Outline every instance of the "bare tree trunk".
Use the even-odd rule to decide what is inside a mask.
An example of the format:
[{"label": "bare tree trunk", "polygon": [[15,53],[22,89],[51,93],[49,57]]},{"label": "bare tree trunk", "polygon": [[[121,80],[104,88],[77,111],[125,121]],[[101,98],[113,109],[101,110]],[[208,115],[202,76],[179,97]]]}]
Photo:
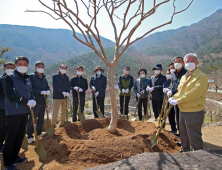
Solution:
[{"label": "bare tree trunk", "polygon": [[108,66],[108,82],[110,94],[111,102],[111,107],[112,111],[110,124],[108,128],[108,130],[111,132],[109,133],[114,133],[116,130],[117,124],[118,114],[117,109],[117,105],[115,93],[114,80],[114,70],[115,66],[111,65],[112,66]]},{"label": "bare tree trunk", "polygon": [[216,87],[216,93],[218,89],[218,88],[217,84]]}]

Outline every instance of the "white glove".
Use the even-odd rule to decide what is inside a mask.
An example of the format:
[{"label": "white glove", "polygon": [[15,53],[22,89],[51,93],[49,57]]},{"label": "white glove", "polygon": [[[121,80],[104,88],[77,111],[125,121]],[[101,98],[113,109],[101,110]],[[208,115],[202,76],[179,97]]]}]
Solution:
[{"label": "white glove", "polygon": [[167,93],[167,96],[170,97],[172,96],[172,91],[170,89]]},{"label": "white glove", "polygon": [[65,96],[69,97],[70,94],[67,92],[65,92]]},{"label": "white glove", "polygon": [[98,90],[95,94],[96,98],[99,94]]},{"label": "white glove", "polygon": [[31,108],[35,106],[36,105],[36,101],[34,100],[28,100],[28,101],[27,105]]},{"label": "white glove", "polygon": [[92,90],[95,91],[96,91],[96,89],[93,85],[92,87]]},{"label": "white glove", "polygon": [[168,100],[169,104],[172,100],[177,100],[173,97],[169,98]]},{"label": "white glove", "polygon": [[166,93],[170,90],[168,88],[164,88],[163,91],[163,93]]},{"label": "white glove", "polygon": [[77,91],[79,88],[80,87],[75,86],[74,89],[75,90]]},{"label": "white glove", "polygon": [[126,88],[125,93],[128,93],[129,91],[129,89],[127,89]]},{"label": "white glove", "polygon": [[126,90],[124,89],[122,89],[122,93],[126,93]]},{"label": "white glove", "polygon": [[138,99],[140,96],[140,94],[138,92],[137,95]]},{"label": "white glove", "polygon": [[170,104],[174,106],[178,104],[177,100],[172,100],[171,99]]},{"label": "white glove", "polygon": [[152,92],[154,89],[154,87],[152,87],[148,89],[150,90],[148,91]]},{"label": "white glove", "polygon": [[79,92],[82,92],[84,90],[81,88],[79,88]]},{"label": "white glove", "polygon": [[50,91],[48,90],[47,90],[45,95],[50,95]]},{"label": "white glove", "polygon": [[139,93],[144,94],[145,91],[143,90]]},{"label": "white glove", "polygon": [[146,89],[147,92],[150,91],[150,87],[148,85]]},{"label": "white glove", "polygon": [[66,92],[62,92],[63,96],[65,97],[66,96]]},{"label": "white glove", "polygon": [[44,90],[45,91],[41,91],[41,94],[46,95],[46,91]]}]

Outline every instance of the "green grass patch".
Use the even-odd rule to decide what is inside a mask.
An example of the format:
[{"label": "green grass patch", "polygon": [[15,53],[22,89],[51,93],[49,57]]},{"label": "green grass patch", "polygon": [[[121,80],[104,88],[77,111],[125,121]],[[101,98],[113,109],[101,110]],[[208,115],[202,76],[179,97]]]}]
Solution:
[{"label": "green grass patch", "polygon": [[83,114],[87,115],[91,115],[93,113],[89,112],[86,112]]}]

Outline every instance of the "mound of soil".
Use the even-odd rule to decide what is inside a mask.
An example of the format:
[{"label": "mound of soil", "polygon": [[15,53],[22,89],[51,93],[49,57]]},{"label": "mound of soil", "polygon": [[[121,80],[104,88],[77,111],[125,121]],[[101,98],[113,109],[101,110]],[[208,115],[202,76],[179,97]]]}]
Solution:
[{"label": "mound of soil", "polygon": [[157,129],[154,123],[138,121],[118,120],[118,128],[115,134],[110,134],[107,130],[110,120],[109,118],[103,119],[92,119],[80,122],[73,123],[61,128],[56,128],[55,134],[51,135],[46,135],[39,140],[46,150],[48,158],[46,162],[41,162],[34,150],[35,144],[29,145],[28,151],[24,152],[22,149],[20,155],[28,157],[28,162],[17,166],[20,169],[49,169],[47,170],[56,169],[84,169],[102,165],[121,160],[139,154],[146,152],[159,152],[178,153],[179,148],[174,142],[180,140],[167,131],[163,130],[158,139],[158,143],[155,147],[151,148],[149,139],[156,133]]}]

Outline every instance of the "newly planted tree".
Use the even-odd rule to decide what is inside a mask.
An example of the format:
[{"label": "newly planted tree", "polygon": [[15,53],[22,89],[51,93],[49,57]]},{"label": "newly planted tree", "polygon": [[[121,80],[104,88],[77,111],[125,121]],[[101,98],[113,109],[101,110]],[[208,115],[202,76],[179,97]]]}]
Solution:
[{"label": "newly planted tree", "polygon": [[[108,82],[111,100],[112,113],[111,120],[108,130],[112,133],[116,131],[118,115],[114,84],[114,71],[119,59],[129,46],[161,27],[171,24],[175,15],[187,10],[194,0],[191,0],[183,10],[176,11],[175,0],[112,0],[75,0],[71,1],[65,0],[54,0],[50,1],[46,0],[38,0],[45,8],[47,10],[26,10],[26,12],[42,12],[49,15],[56,20],[63,20],[70,27],[73,32],[73,37],[81,43],[95,51],[95,52],[108,67]],[[105,16],[109,21],[114,32],[115,46],[115,50],[113,60],[109,62],[100,38],[101,30],[104,31],[107,26],[100,22]],[[138,29],[146,22],[143,22],[153,16],[160,9],[165,6],[169,8],[168,4],[172,4],[172,13],[171,13],[168,21],[159,24],[143,32]],[[83,36],[83,38],[77,36],[76,32],[80,32]],[[98,43],[99,49],[96,48],[94,43]],[[106,33],[110,35],[110,32]]]}]

